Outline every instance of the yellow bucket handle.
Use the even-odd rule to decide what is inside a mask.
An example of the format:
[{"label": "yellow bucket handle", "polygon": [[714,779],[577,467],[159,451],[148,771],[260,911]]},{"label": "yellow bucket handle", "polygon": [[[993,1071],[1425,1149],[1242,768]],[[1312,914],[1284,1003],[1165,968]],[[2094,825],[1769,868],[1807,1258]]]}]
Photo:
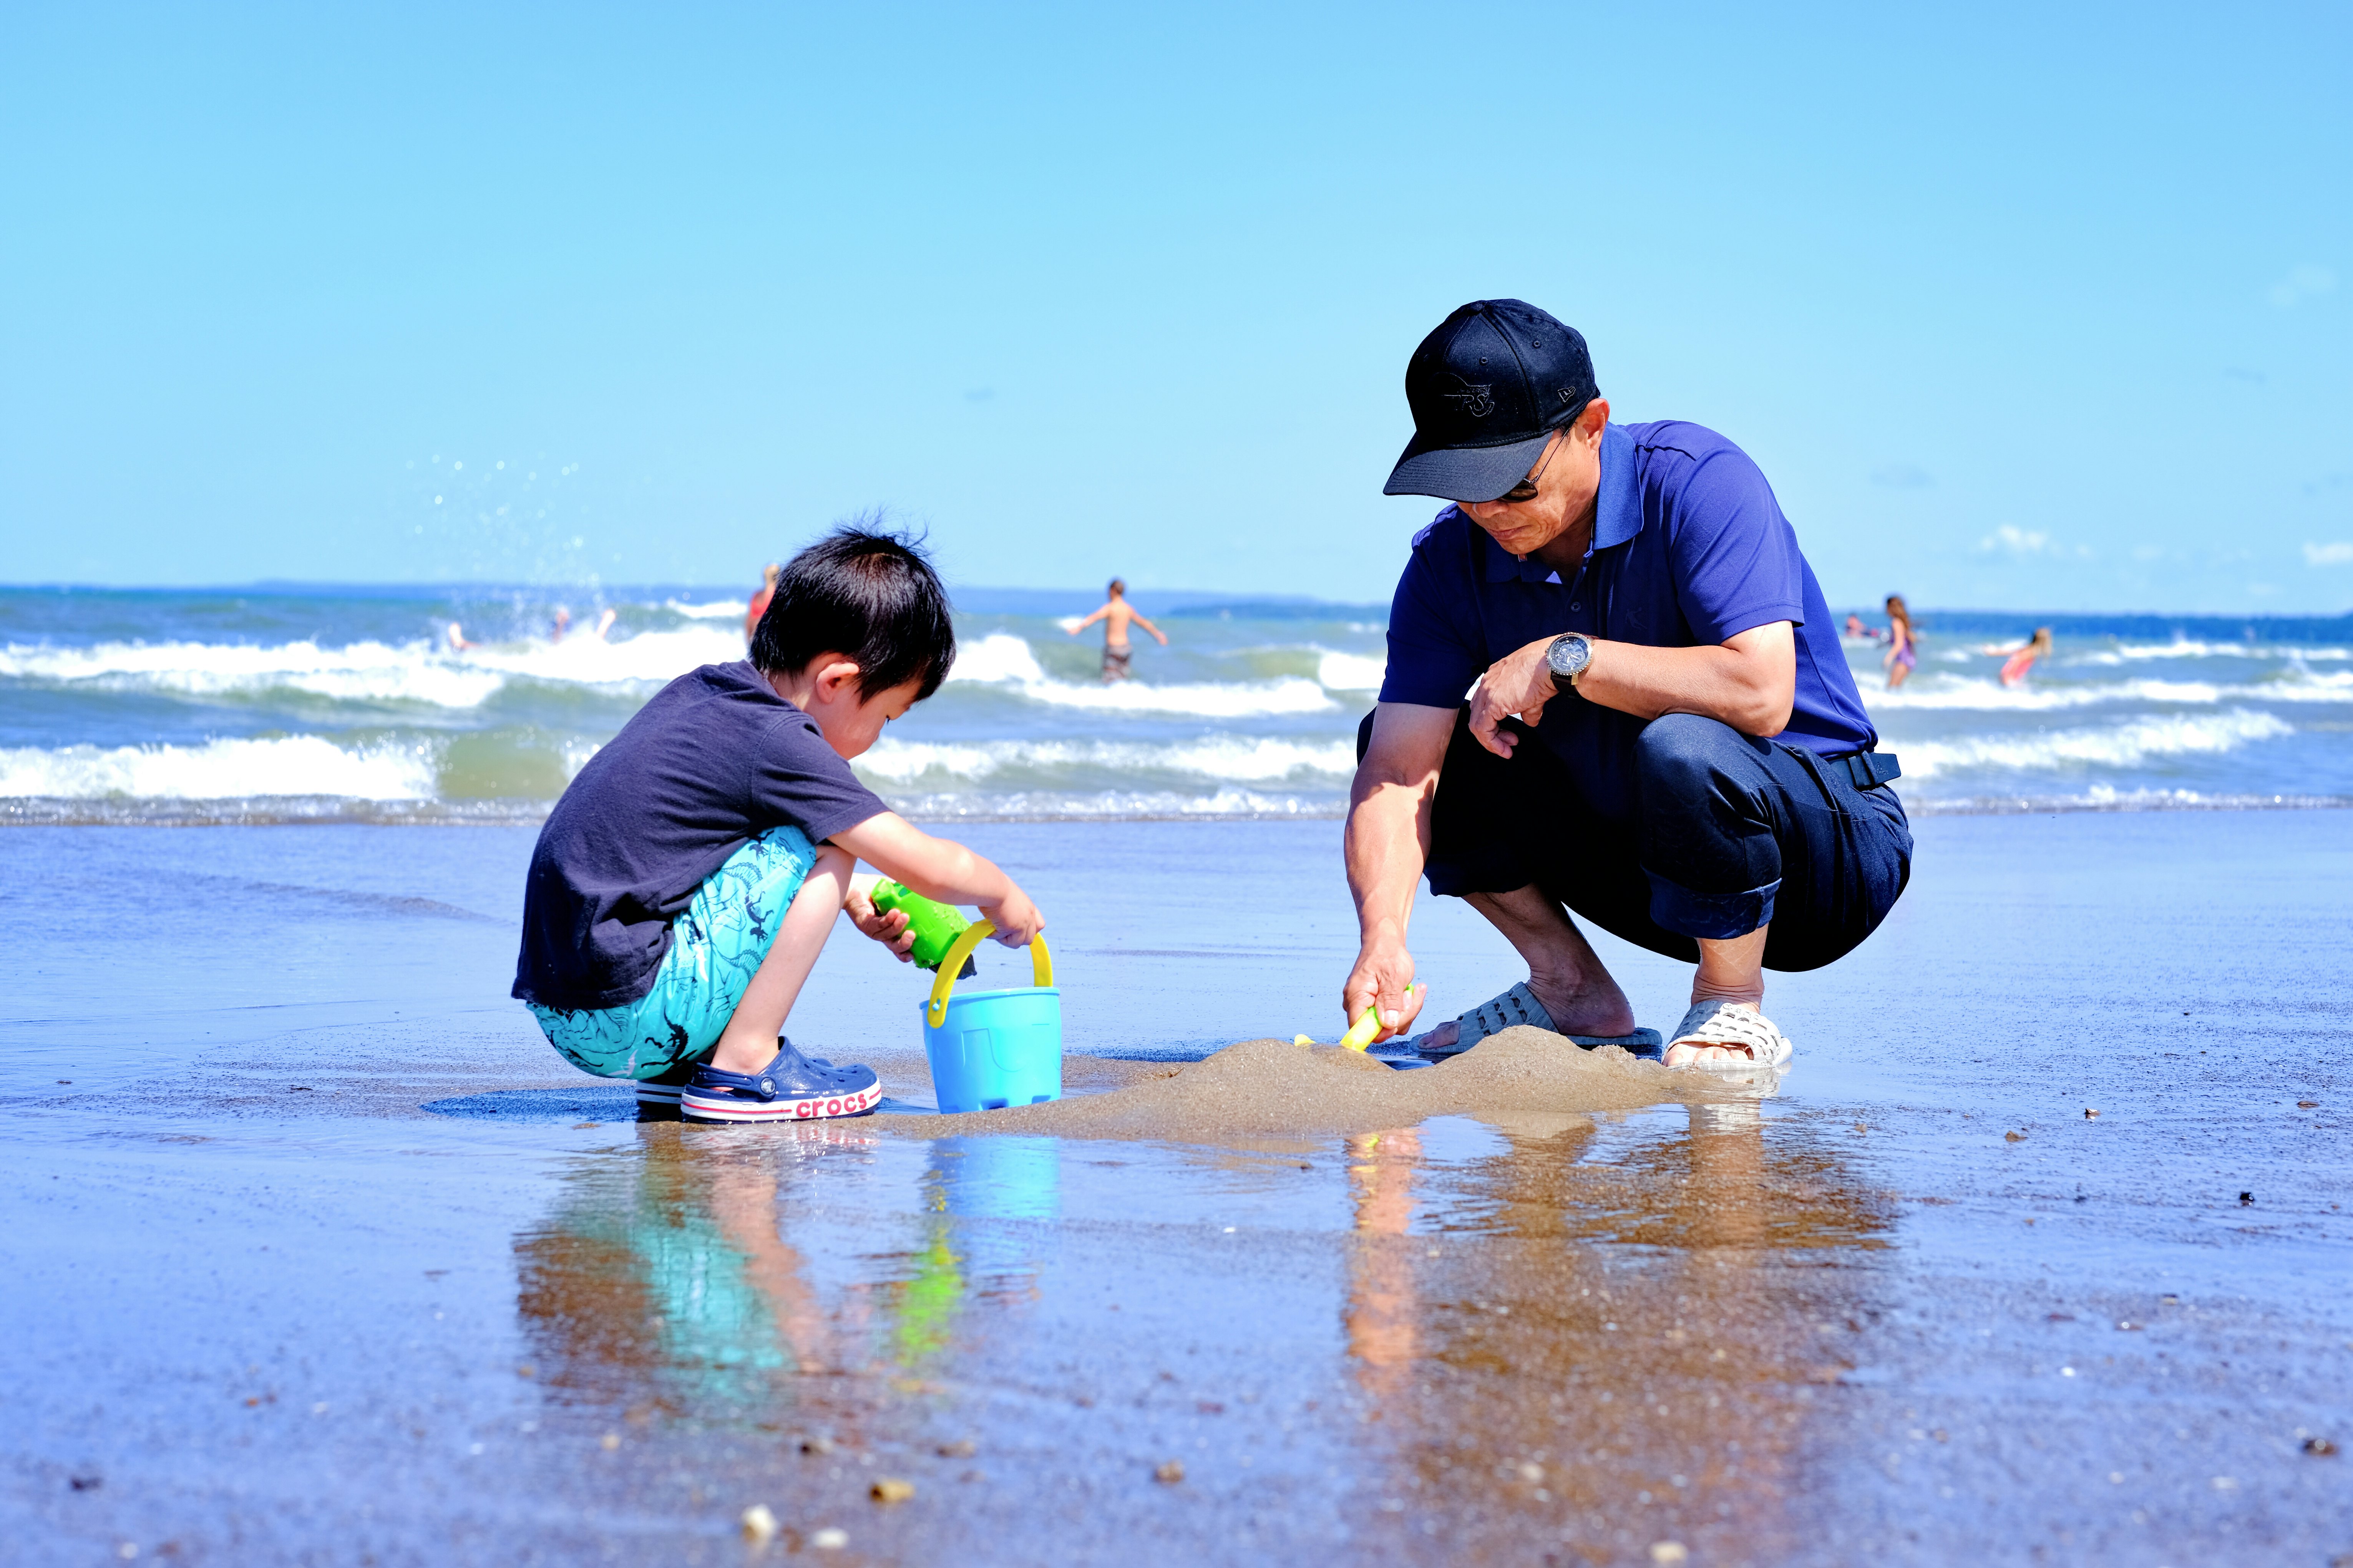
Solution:
[{"label": "yellow bucket handle", "polygon": [[[940,963],[929,999],[926,1018],[932,1027],[943,1025],[955,978],[980,942],[991,935],[997,929],[991,921],[983,918],[960,933]],[[1054,985],[1051,958],[1041,934],[1029,944],[1035,986],[1043,988]]]}]

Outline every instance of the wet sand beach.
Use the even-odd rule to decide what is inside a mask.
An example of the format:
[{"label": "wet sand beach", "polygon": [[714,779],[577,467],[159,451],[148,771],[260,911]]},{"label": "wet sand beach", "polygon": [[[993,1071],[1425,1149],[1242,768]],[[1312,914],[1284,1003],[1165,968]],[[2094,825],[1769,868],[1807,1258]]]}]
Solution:
[{"label": "wet sand beach", "polygon": [[[0,1020],[12,1158],[0,1202],[11,1280],[0,1538],[22,1562],[256,1563],[1151,1561],[2325,1563],[2353,1550],[2352,1201],[2340,986],[2353,923],[2353,812],[2281,811],[1924,817],[1914,886],[1886,928],[1845,963],[1770,983],[1798,1063],[1774,1099],[1689,1092],[1631,1062],[1568,1061],[1548,1080],[1541,1035],[1409,1075],[1282,1045],[1297,1030],[1329,1040],[1353,936],[1332,822],[979,825],[959,832],[1030,887],[1052,921],[1073,1097],[1032,1117],[932,1118],[915,1023],[922,982],[842,928],[795,1021],[797,1040],[884,1071],[888,1113],[816,1128],[708,1129],[637,1121],[629,1091],[571,1073],[506,997],[527,827],[12,828],[1,900],[20,939]],[[1517,979],[1504,944],[1461,907],[1424,900],[1414,944],[1440,1016]],[[1673,1023],[1689,972],[1600,938],[1646,1025]],[[992,949],[981,983],[1019,984],[1023,960]],[[1363,1086],[1302,1111],[1314,1072]],[[768,1508],[778,1533],[747,1543],[740,1517]]]}]

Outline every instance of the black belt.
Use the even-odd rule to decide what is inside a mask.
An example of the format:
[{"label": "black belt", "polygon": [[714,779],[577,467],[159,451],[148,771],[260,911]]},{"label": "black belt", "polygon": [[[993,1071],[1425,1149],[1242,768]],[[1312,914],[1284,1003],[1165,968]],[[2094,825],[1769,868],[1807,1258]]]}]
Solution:
[{"label": "black belt", "polygon": [[1873,750],[1857,750],[1851,752],[1822,755],[1820,761],[1842,764],[1857,790],[1868,790],[1884,785],[1902,776],[1899,760],[1894,753],[1884,753]]}]

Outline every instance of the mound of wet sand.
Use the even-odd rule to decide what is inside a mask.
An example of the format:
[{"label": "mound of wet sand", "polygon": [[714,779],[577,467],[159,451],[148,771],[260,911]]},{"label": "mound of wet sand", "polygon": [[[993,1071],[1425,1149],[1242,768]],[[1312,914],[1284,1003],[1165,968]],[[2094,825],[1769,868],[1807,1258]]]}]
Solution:
[{"label": "mound of wet sand", "polygon": [[993,1133],[1212,1141],[1238,1134],[1288,1134],[1381,1131],[1450,1113],[1488,1117],[1629,1110],[1662,1102],[1703,1102],[1746,1097],[1708,1075],[1673,1070],[1611,1046],[1587,1052],[1558,1034],[1520,1025],[1493,1035],[1467,1054],[1426,1068],[1402,1072],[1339,1047],[1306,1047],[1271,1037],[1240,1042],[1194,1064],[1152,1069],[1155,1076],[1109,1090],[1036,1105],[958,1114],[891,1116],[881,1121],[892,1130],[925,1137]]}]

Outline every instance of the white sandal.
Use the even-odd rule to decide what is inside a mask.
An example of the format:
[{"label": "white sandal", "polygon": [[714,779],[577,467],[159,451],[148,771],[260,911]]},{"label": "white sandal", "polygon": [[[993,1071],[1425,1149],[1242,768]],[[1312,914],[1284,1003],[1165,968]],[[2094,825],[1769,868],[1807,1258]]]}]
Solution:
[{"label": "white sandal", "polygon": [[1778,1071],[1786,1067],[1795,1054],[1792,1043],[1760,1011],[1747,1005],[1718,1001],[1694,1003],[1673,1034],[1668,1037],[1667,1053],[1682,1043],[1747,1050],[1748,1060],[1701,1060],[1680,1065],[1704,1068],[1736,1069],[1761,1067]]}]

